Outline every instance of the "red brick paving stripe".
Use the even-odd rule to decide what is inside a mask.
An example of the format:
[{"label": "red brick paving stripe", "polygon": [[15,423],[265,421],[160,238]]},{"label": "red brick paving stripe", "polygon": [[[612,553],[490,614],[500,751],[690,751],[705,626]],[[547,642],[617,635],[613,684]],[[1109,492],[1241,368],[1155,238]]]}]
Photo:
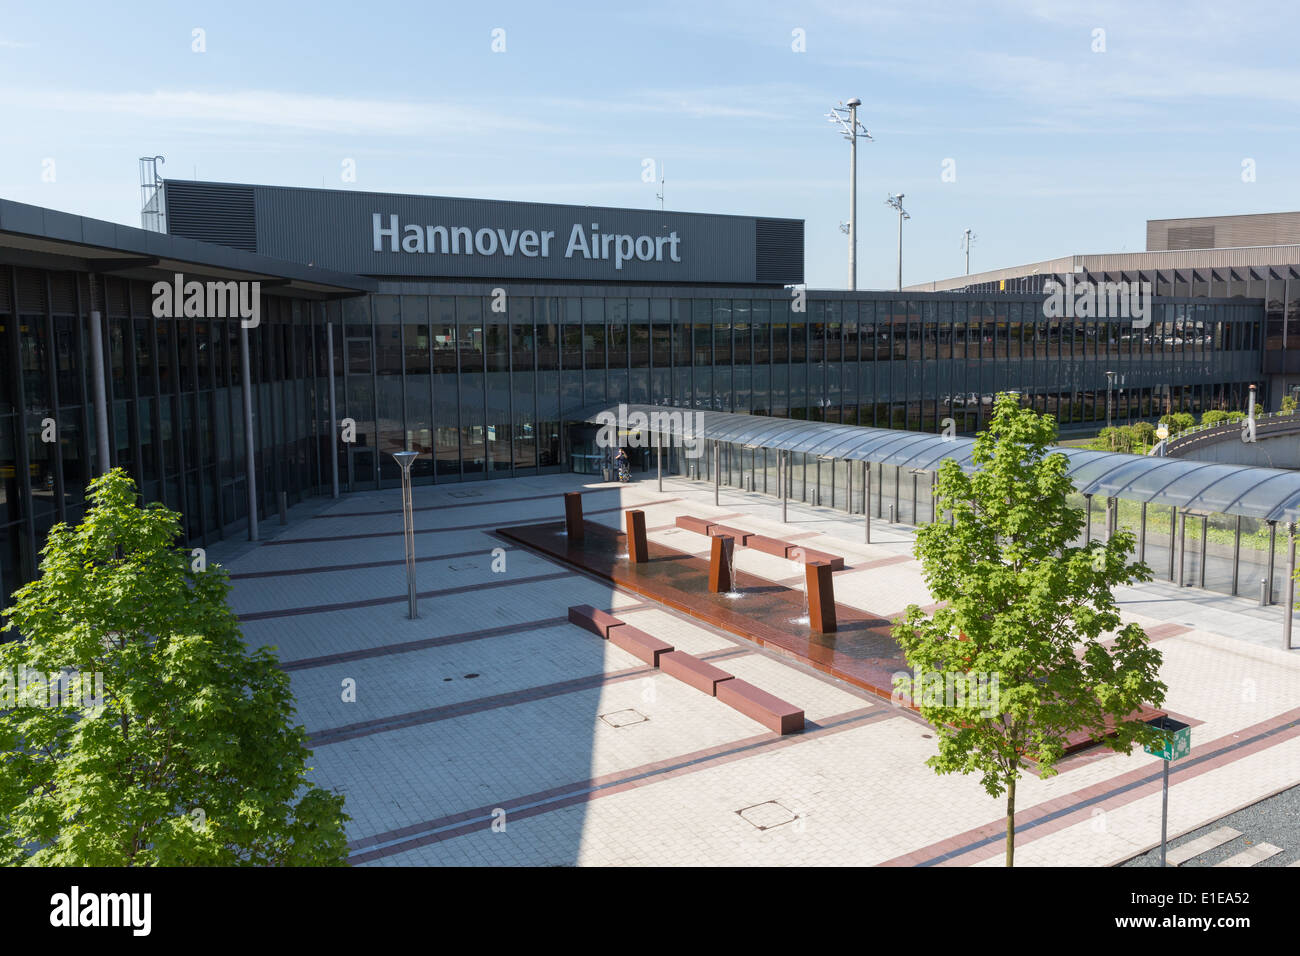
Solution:
[{"label": "red brick paving stripe", "polygon": [[[1079,822],[1097,805],[1108,799],[1108,810],[1124,806],[1160,789],[1162,785],[1162,769],[1153,770],[1143,766],[1016,813],[1016,844],[1020,846]],[[1300,736],[1300,707],[1201,745],[1202,753],[1170,764],[1171,785],[1178,780],[1188,780],[1264,749]],[[989,846],[1005,839],[1005,817],[879,864],[885,866],[961,865],[989,858]]]},{"label": "red brick paving stripe", "polygon": [[412,652],[487,638],[519,633],[567,624],[567,617],[559,616],[516,624],[453,634],[413,641],[390,644],[282,662],[280,666],[282,670],[290,672],[378,657]]},{"label": "red brick paving stripe", "polygon": [[[228,575],[231,580],[255,579],[262,578],[366,569],[381,567],[400,566],[405,564],[405,558],[401,559],[288,569],[234,573]],[[415,558],[416,563],[421,563],[479,556],[490,556],[491,552],[484,549],[479,550],[447,553]],[[509,551],[522,550],[517,546],[508,546],[503,549]]]},{"label": "red brick paving stripe", "polygon": [[1149,642],[1153,642],[1177,636],[1190,632],[1194,629],[1187,625],[1171,622],[1161,624],[1146,628],[1145,632]]},{"label": "red brick paving stripe", "polygon": [[[552,499],[556,497],[555,493],[537,495],[501,498],[483,498],[478,500],[426,506],[414,507],[412,512],[422,512],[493,505],[498,505],[539,500]],[[399,515],[403,513],[401,508],[367,511],[328,513],[312,515],[312,519],[348,518],[355,517],[369,517],[373,515]],[[615,488],[607,489],[590,489],[581,493],[585,494],[601,494],[610,493],[620,490]],[[415,486],[417,490],[422,486]]]},{"label": "red brick paving stripe", "polygon": [[[373,647],[281,662],[280,668],[288,672],[384,656],[388,656],[470,641],[562,625],[569,623],[567,617],[554,617],[515,624],[412,641],[401,642]],[[653,605],[642,603],[620,608],[620,612],[647,609]]]},{"label": "red brick paving stripe", "polygon": [[[375,532],[317,537],[283,538],[268,540],[260,542],[262,546],[277,546],[313,543],[325,543],[374,538],[403,536],[404,530],[385,532]],[[500,519],[494,521],[464,525],[415,530],[415,535],[422,535],[475,530],[494,529],[500,526]],[[623,511],[632,508],[643,508],[680,501],[679,497],[636,503],[631,502],[615,507],[593,510],[584,513],[589,515]],[[558,516],[555,520],[557,528],[562,522]]]},{"label": "red brick paving stripe", "polygon": [[912,555],[894,555],[892,556],[864,561],[855,564],[851,570],[857,571],[866,570],[909,562],[915,560]]},{"label": "red brick paving stripe", "polygon": [[349,863],[358,865],[484,829],[493,821],[493,811],[500,806],[506,810],[508,820],[524,819],[631,790],[790,746],[814,737],[823,737],[862,726],[894,715],[892,708],[869,706],[829,718],[821,724],[808,723],[803,734],[782,737],[766,733],[602,776],[555,787],[508,801],[503,801],[349,842],[349,848],[358,850],[395,840],[402,842],[349,856]]},{"label": "red brick paving stripe", "polygon": [[[308,742],[314,748],[379,733],[407,728],[522,703],[526,703],[641,677],[655,675],[659,670],[649,664],[622,670],[595,674],[440,706],[317,731],[308,735]],[[746,655],[753,652],[745,648],[730,648],[703,655],[702,659],[716,660]]]},{"label": "red brick paving stripe", "polygon": [[[316,605],[268,611],[250,612],[238,615],[240,622],[248,622],[285,617],[330,612],[391,604],[408,600],[408,594],[402,594],[340,603]],[[487,589],[513,586],[529,583],[552,580],[573,576],[573,571],[562,571],[505,580],[484,582],[450,588],[417,592],[417,599],[423,599]]]}]

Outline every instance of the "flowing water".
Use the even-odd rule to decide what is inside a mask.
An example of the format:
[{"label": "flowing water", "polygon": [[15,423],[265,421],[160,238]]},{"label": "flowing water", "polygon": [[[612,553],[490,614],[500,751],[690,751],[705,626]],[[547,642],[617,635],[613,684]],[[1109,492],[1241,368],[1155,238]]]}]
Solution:
[{"label": "flowing water", "polygon": [[725,593],[726,597],[733,600],[743,598],[744,594],[743,590],[738,587],[736,579],[735,564],[735,546],[734,541],[730,549],[724,548],[724,555],[728,565],[729,577],[732,589]]},{"label": "flowing water", "polygon": [[799,582],[797,586],[803,598],[803,613],[801,617],[790,619],[790,623],[802,625],[809,625],[811,621],[807,588],[806,583],[805,569],[802,563],[797,563],[796,565],[800,573]]}]

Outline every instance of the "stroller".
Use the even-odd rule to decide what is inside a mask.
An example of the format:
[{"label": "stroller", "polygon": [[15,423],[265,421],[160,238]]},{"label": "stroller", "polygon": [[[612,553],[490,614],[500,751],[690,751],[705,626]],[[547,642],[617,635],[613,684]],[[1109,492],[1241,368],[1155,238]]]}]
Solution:
[{"label": "stroller", "polygon": [[625,451],[620,449],[615,459],[617,468],[617,473],[618,481],[625,483],[630,481],[630,475],[629,460]]}]

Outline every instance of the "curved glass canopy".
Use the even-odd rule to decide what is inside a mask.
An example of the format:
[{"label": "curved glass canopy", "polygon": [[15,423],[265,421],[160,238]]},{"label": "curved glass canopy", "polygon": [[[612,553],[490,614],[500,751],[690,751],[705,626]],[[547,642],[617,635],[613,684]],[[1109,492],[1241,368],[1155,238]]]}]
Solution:
[{"label": "curved glass canopy", "polygon": [[[699,439],[857,461],[887,464],[901,468],[934,471],[944,459],[954,459],[963,469],[971,471],[974,440],[910,431],[643,404],[591,406],[575,416],[590,423],[640,427],[669,437]],[[1119,498],[1192,510],[1286,522],[1300,521],[1300,472],[1062,447],[1059,451],[1069,459],[1068,473],[1081,494]]]}]

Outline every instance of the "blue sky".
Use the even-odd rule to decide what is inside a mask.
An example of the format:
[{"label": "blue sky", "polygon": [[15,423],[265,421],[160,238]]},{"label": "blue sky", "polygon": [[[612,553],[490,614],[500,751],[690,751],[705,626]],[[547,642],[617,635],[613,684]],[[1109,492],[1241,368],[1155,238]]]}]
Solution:
[{"label": "blue sky", "polygon": [[[1143,249],[1146,219],[1300,209],[1300,66],[1296,3],[1102,2],[717,3],[210,3],[34,4],[0,0],[0,196],[138,226],[137,156],[163,154],[168,177],[636,207],[656,207],[657,183],[642,182],[643,159],[664,164],[667,209],[805,218],[809,285],[841,289],[846,283],[847,147],[823,114],[856,94],[873,141],[859,149],[859,286],[894,287],[897,220],[883,202],[890,191],[906,194],[905,284],[960,274],[962,228],[974,228],[973,271],[1070,254]],[[356,161],[356,183],[340,179],[347,159]],[[505,30],[505,52],[492,52],[494,29]],[[1242,182],[1242,161],[1254,160],[1255,181]],[[203,29],[206,52],[193,52],[195,28]],[[954,160],[955,182],[941,180],[946,159]],[[805,51],[792,50],[795,30],[803,31]],[[1105,52],[1092,51],[1103,29]]]}]

